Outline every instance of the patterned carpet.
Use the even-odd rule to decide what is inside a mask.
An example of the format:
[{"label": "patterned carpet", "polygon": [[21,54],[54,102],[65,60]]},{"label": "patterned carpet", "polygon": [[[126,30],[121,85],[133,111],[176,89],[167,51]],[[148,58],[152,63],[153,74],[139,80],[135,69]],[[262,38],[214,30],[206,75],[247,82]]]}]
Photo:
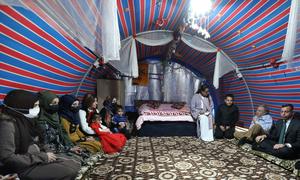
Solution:
[{"label": "patterned carpet", "polygon": [[208,143],[203,142],[194,137],[137,137],[128,141],[126,146],[122,152],[112,155],[105,155],[97,162],[95,167],[88,172],[84,179],[98,179],[121,180],[152,180],[157,179],[161,180],[206,179],[222,179],[231,180],[236,179],[240,180],[245,179],[268,179],[272,180],[297,179],[292,173],[258,157],[243,151],[227,140],[221,140]]}]

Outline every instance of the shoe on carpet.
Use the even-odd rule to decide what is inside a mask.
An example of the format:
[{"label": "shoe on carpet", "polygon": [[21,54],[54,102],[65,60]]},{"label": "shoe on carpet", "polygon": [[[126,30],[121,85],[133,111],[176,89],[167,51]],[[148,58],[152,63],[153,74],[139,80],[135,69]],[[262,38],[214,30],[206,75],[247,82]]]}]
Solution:
[{"label": "shoe on carpet", "polygon": [[299,161],[295,163],[295,169],[300,170],[300,161]]},{"label": "shoe on carpet", "polygon": [[248,142],[247,137],[244,137],[240,139],[237,145],[240,146],[241,146]]}]

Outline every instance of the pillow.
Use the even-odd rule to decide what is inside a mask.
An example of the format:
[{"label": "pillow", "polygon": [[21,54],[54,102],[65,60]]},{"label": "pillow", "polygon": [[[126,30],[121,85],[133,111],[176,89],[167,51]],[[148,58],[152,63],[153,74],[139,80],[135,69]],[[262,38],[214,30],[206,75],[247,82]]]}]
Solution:
[{"label": "pillow", "polygon": [[171,107],[175,109],[182,109],[186,103],[184,102],[175,102],[177,103],[172,103],[172,106]]},{"label": "pillow", "polygon": [[152,106],[150,107],[157,107],[158,108],[159,107],[159,104],[158,107],[157,106],[157,104],[155,105],[152,104],[157,103],[160,104],[160,101],[156,100],[135,100],[134,103],[136,108],[139,109],[143,104],[147,104],[148,105],[149,103],[149,107]]},{"label": "pillow", "polygon": [[160,104],[160,102],[158,101],[152,101],[148,103],[147,102],[147,106],[151,108],[155,109],[159,108]]}]

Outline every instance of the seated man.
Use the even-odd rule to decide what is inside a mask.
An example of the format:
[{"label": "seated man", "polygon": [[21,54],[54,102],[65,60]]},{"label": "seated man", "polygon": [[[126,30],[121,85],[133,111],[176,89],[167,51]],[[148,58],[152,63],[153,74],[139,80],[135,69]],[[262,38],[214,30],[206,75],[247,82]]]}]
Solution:
[{"label": "seated man", "polygon": [[262,135],[255,138],[256,143],[252,144],[252,149],[270,154],[283,159],[294,159],[298,158],[300,150],[300,120],[295,118],[293,110],[294,108],[292,104],[286,104],[282,106],[281,111],[281,115],[282,119],[272,125],[269,135]]},{"label": "seated man", "polygon": [[249,130],[245,132],[236,132],[234,133],[234,137],[239,140],[239,141],[238,145],[242,145],[246,143],[247,142],[252,143],[254,140],[254,138],[260,135],[263,135],[268,134],[269,131],[272,125],[272,118],[269,114],[269,111],[266,105],[260,105],[257,107],[256,114],[255,116],[254,116],[250,126]]},{"label": "seated man", "polygon": [[219,106],[217,111],[216,113],[215,122],[216,126],[215,133],[215,137],[216,139],[220,139],[225,138],[230,139],[234,138],[235,125],[236,123],[239,119],[239,110],[237,106],[233,104],[234,96],[231,94],[227,94],[225,97],[224,101],[225,103]]}]

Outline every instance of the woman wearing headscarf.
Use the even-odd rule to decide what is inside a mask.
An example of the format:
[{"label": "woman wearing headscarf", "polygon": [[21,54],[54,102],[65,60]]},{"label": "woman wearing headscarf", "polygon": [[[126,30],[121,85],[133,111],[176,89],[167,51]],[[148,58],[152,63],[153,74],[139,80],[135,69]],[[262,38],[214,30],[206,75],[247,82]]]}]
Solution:
[{"label": "woman wearing headscarf", "polygon": [[88,150],[89,151],[94,153],[102,150],[100,142],[96,141],[93,137],[86,136],[79,128],[79,125],[80,121],[78,111],[79,113],[79,101],[75,96],[71,95],[65,95],[60,98],[59,107],[59,114],[63,128],[65,129],[68,135],[68,136],[73,143],[79,144],[79,146]]},{"label": "woman wearing headscarf", "polygon": [[107,96],[103,102],[103,107],[100,112],[101,117],[103,121],[103,125],[111,129],[112,127],[112,118],[114,114],[113,111],[114,113],[115,104],[112,103],[112,100],[110,96]]},{"label": "woman wearing headscarf", "polygon": [[40,111],[38,98],[36,94],[23,90],[13,90],[8,93],[4,99],[4,107],[0,116],[0,160],[4,167],[5,173],[18,173],[20,179],[74,179],[80,169],[80,165],[76,165],[74,161],[57,157],[53,152],[42,152],[38,146],[34,143],[33,139],[37,134],[36,129],[33,125],[33,118],[37,117]]},{"label": "woman wearing headscarf", "polygon": [[74,145],[69,138],[66,132],[62,127],[58,114],[59,104],[59,99],[57,95],[50,91],[47,90],[39,92],[40,109],[40,113],[38,118],[37,123],[39,127],[42,131],[41,132],[40,140],[42,143],[44,148],[56,153],[65,154],[73,157],[80,161],[82,161],[80,157],[76,156],[76,154],[80,156],[81,154],[81,148],[78,146],[74,146]]}]

